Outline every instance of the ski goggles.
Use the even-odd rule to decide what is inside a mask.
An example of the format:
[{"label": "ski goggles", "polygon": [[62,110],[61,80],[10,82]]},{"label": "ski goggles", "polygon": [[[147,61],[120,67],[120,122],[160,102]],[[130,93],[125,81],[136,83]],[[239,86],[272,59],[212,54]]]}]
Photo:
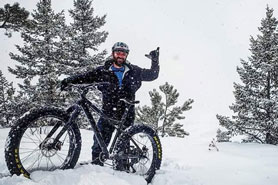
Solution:
[{"label": "ski goggles", "polygon": [[126,58],[128,54],[126,52],[122,51],[114,51],[114,57],[119,58],[117,57],[122,58]]}]

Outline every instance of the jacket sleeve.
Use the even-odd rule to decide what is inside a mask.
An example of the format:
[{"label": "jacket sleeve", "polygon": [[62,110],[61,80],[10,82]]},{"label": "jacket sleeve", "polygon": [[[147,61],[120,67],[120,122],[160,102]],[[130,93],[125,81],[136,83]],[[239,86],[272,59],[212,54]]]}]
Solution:
[{"label": "jacket sleeve", "polygon": [[67,83],[78,84],[83,84],[101,82],[110,82],[112,81],[111,76],[108,71],[102,70],[104,69],[100,67],[88,72],[81,74],[71,76],[65,79],[65,80]]},{"label": "jacket sleeve", "polygon": [[154,61],[152,61],[151,68],[149,69],[141,69],[140,76],[142,81],[152,81],[158,78],[159,72],[159,63]]}]

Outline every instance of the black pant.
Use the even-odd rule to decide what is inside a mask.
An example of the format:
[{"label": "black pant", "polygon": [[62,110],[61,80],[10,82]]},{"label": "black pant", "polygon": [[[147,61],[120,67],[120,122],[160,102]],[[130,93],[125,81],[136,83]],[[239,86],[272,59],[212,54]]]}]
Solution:
[{"label": "black pant", "polygon": [[[106,120],[102,118],[100,118],[97,124],[98,127],[100,131],[106,145],[107,146],[109,145],[112,135],[115,129],[116,128],[112,125]],[[98,158],[100,153],[102,152],[101,147],[99,145],[97,140],[95,136],[94,137],[94,143],[92,147],[92,160],[94,160]],[[131,119],[127,119],[127,120],[124,124],[124,128],[126,128],[130,126],[134,121],[134,119],[130,120]]]}]

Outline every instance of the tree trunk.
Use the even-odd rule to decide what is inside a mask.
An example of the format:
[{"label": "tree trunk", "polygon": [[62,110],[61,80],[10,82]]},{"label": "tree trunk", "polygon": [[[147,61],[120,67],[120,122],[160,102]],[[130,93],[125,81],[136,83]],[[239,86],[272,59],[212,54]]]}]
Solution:
[{"label": "tree trunk", "polygon": [[164,118],[162,126],[162,137],[166,136],[165,135],[165,128],[166,122],[165,124],[166,120],[166,115],[168,107],[167,101],[168,103],[168,97],[166,93],[166,101],[164,114]]}]

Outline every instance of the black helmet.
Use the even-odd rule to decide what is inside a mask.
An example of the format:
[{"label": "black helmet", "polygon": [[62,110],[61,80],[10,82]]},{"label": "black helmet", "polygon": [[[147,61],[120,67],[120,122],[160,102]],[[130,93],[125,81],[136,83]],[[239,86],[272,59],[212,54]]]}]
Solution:
[{"label": "black helmet", "polygon": [[117,42],[113,45],[112,50],[112,52],[117,51],[122,51],[126,53],[129,53],[129,50],[128,45],[122,42]]}]

